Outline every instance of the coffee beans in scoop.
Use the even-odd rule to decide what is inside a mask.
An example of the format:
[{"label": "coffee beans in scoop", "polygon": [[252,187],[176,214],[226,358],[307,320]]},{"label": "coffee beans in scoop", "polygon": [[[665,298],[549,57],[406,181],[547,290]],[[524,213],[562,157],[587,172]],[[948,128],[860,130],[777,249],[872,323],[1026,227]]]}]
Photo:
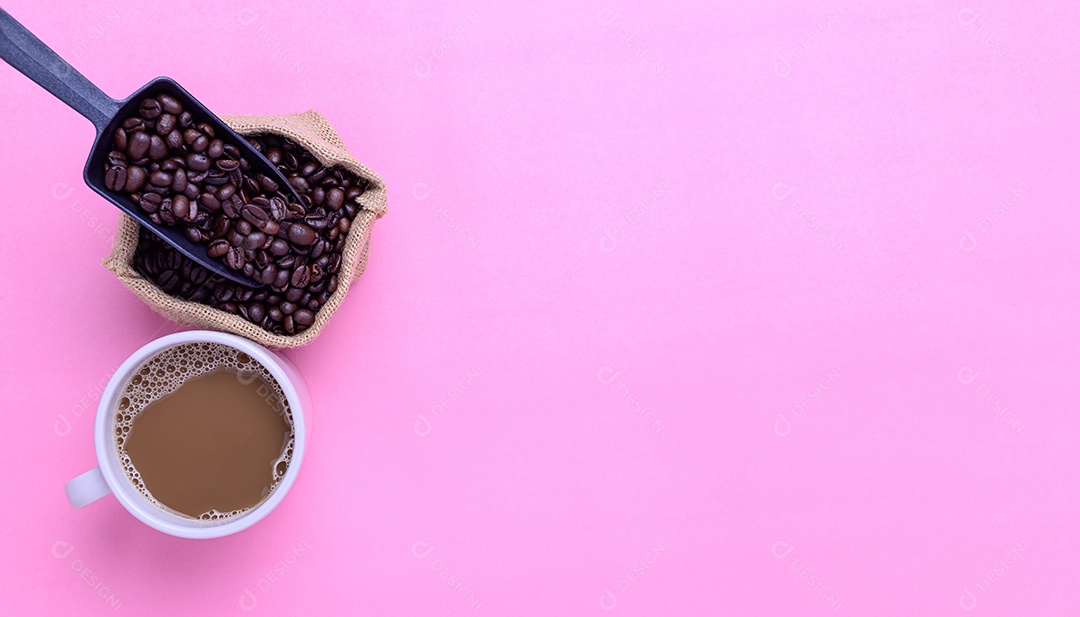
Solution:
[{"label": "coffee beans in scoop", "polygon": [[[176,297],[212,306],[239,316],[277,335],[302,333],[313,323],[315,314],[337,288],[340,274],[345,238],[358,211],[357,197],[366,189],[366,181],[341,168],[327,168],[295,142],[275,135],[252,136],[247,140],[285,175],[301,197],[301,203],[290,203],[259,179],[243,175],[243,162],[226,172],[218,166],[223,157],[211,158],[209,135],[196,127],[200,137],[207,137],[205,151],[214,163],[204,178],[176,162],[173,179],[179,170],[188,183],[183,191],[159,193],[148,188],[156,185],[143,183],[141,197],[149,194],[173,201],[167,211],[161,206],[153,212],[166,224],[184,225],[190,239],[207,242],[210,256],[223,257],[230,266],[267,285],[255,290],[212,274],[154,235],[142,228],[133,261],[134,268],[165,292]],[[124,165],[125,172],[156,174],[175,156],[156,161],[134,158]],[[176,210],[177,197],[185,197],[188,211]],[[192,198],[189,194],[190,186],[198,186],[198,197]],[[224,175],[210,175],[215,168]],[[226,182],[215,184],[222,177]]]},{"label": "coffee beans in scoop", "polygon": [[[141,100],[137,115],[126,119],[113,135],[113,148],[107,157],[105,179],[107,188],[125,194],[144,211],[155,224],[169,226],[183,225],[186,237],[194,243],[207,245],[208,256],[221,260],[228,267],[253,278],[260,267],[258,253],[270,249],[275,240],[286,243],[290,252],[308,255],[318,239],[315,229],[304,219],[311,215],[311,198],[303,204],[290,204],[287,195],[274,179],[262,174],[249,174],[250,164],[235,144],[217,138],[211,125],[197,122],[175,97],[164,94]],[[302,169],[293,169],[289,181],[298,188],[310,185]]]}]

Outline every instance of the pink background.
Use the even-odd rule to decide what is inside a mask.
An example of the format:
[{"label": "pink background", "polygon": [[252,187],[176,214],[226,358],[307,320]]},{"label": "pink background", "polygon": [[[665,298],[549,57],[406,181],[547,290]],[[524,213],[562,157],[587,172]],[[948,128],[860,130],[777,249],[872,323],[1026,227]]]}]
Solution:
[{"label": "pink background", "polygon": [[141,526],[110,497],[79,512],[66,505],[62,484],[93,465],[91,416],[110,371],[141,344],[178,329],[152,313],[101,268],[118,214],[80,182],[92,126],[12,69],[0,66],[0,177],[8,215],[0,230],[5,445],[0,451],[0,614],[296,614],[575,615],[742,614],[1067,614],[1080,603],[1076,482],[1080,475],[1080,406],[1076,179],[1079,5],[1074,2],[707,2],[375,3],[316,2],[55,4],[10,0],[3,5],[110,94],[123,97],[157,74],[171,75],[220,113],[282,113],[318,108],[390,187],[390,214],[377,224],[369,270],[317,342],[288,354],[307,376],[314,395],[314,428],[300,480],[277,512],[248,532],[208,543],[174,539]]}]

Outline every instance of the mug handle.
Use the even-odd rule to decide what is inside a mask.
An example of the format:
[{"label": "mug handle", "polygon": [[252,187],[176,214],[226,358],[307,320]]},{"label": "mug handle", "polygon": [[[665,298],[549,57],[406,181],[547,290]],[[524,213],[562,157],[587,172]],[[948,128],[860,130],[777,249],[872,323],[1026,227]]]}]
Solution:
[{"label": "mug handle", "polygon": [[110,494],[111,490],[107,484],[99,467],[95,467],[69,481],[65,488],[66,495],[69,502],[74,508],[79,509]]}]

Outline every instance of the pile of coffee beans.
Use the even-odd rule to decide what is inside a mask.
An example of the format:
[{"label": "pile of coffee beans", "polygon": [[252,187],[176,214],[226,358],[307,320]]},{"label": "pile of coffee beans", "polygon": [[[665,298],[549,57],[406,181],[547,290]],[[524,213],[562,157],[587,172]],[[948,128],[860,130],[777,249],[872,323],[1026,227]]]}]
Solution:
[{"label": "pile of coffee beans", "polygon": [[143,228],[132,266],[169,295],[212,306],[241,317],[271,332],[287,335],[302,332],[313,323],[315,314],[337,288],[345,239],[358,209],[356,199],[366,189],[366,181],[341,168],[327,168],[296,143],[275,135],[252,136],[247,140],[281,171],[300,196],[301,203],[289,202],[276,184],[264,175],[244,173],[250,168],[235,146],[216,139],[211,126],[197,123],[168,95],[142,101],[139,117],[128,119],[114,137],[116,149],[110,154],[107,178],[111,188],[128,193],[157,224],[182,225],[189,240],[208,244],[208,255],[224,259],[228,266],[266,285],[256,290],[212,274]]}]

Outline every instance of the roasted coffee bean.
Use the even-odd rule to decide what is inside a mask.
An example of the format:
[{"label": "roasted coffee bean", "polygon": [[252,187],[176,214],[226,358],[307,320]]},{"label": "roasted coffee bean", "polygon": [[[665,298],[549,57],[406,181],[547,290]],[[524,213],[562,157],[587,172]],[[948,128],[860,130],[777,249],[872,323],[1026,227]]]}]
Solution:
[{"label": "roasted coffee bean", "polygon": [[287,213],[286,218],[291,219],[302,218],[308,211],[300,204],[292,202],[287,202],[286,207]]},{"label": "roasted coffee bean", "polygon": [[161,94],[156,97],[156,99],[164,111],[170,114],[177,115],[183,112],[183,108],[180,102],[175,98],[167,94]]},{"label": "roasted coffee bean", "polygon": [[172,200],[166,197],[161,204],[157,214],[161,219],[162,223],[168,226],[172,226],[176,223],[177,219],[172,212]]},{"label": "roasted coffee bean", "polygon": [[287,212],[285,200],[277,196],[275,196],[269,199],[268,211],[271,217],[276,221],[280,221],[285,218]]},{"label": "roasted coffee bean", "polygon": [[148,213],[156,213],[160,207],[163,199],[158,195],[154,193],[144,193],[139,200],[139,207]]},{"label": "roasted coffee bean", "polygon": [[209,144],[207,151],[208,156],[212,159],[218,159],[224,154],[224,145],[222,141],[218,139],[213,139]]},{"label": "roasted coffee bean", "polygon": [[249,305],[249,317],[252,322],[259,324],[266,315],[266,308],[261,302],[254,302]]},{"label": "roasted coffee bean", "polygon": [[227,199],[222,201],[222,211],[230,218],[240,218],[240,209],[243,205],[242,199],[237,195],[234,194]]},{"label": "roasted coffee bean", "polygon": [[295,311],[292,316],[297,325],[305,328],[313,323],[315,315],[310,310],[301,308]]},{"label": "roasted coffee bean", "polygon": [[229,175],[217,169],[212,169],[207,172],[205,179],[206,183],[215,186],[219,186],[230,183]]},{"label": "roasted coffee bean", "polygon": [[290,241],[297,245],[304,246],[309,246],[315,242],[317,237],[313,229],[302,223],[293,223],[288,230],[288,237]]},{"label": "roasted coffee bean", "polygon": [[110,167],[105,174],[105,184],[108,189],[114,191],[119,191],[123,189],[127,180],[127,169],[123,167]]},{"label": "roasted coffee bean", "polygon": [[243,250],[237,246],[233,246],[226,255],[226,262],[229,267],[235,270],[241,270],[245,264],[245,258]]},{"label": "roasted coffee bean", "polygon": [[197,244],[202,242],[204,238],[201,231],[195,227],[188,227],[185,231],[185,235],[189,241]]},{"label": "roasted coffee bean", "polygon": [[186,172],[178,169],[173,174],[172,181],[170,187],[173,192],[182,194],[186,192],[188,184],[187,179]]},{"label": "roasted coffee bean", "polygon": [[173,131],[177,124],[177,120],[176,116],[170,113],[164,113],[157,119],[156,126],[156,130],[158,134],[164,137]]},{"label": "roasted coffee bean", "polygon": [[189,200],[182,194],[181,195],[177,195],[172,198],[172,214],[177,218],[184,218],[188,217],[190,204]]},{"label": "roasted coffee bean", "polygon": [[220,170],[230,172],[238,169],[240,165],[238,160],[233,159],[220,159],[215,162],[215,166]]},{"label": "roasted coffee bean", "polygon": [[173,270],[166,270],[157,277],[157,286],[167,293],[175,289],[180,282],[180,276]]},{"label": "roasted coffee bean", "polygon": [[200,123],[196,125],[197,129],[212,139],[215,137],[215,129],[210,125],[206,123]]},{"label": "roasted coffee bean", "polygon": [[339,188],[334,188],[326,193],[326,206],[332,210],[339,210],[344,205],[345,195],[343,190]]},{"label": "roasted coffee bean", "polygon": [[146,154],[150,147],[151,142],[150,137],[146,132],[139,131],[129,137],[127,147],[127,154],[131,160],[138,160],[143,158]]},{"label": "roasted coffee bean", "polygon": [[236,187],[234,184],[228,183],[217,189],[214,193],[218,200],[223,202],[231,198],[236,193]]},{"label": "roasted coffee bean", "polygon": [[232,300],[235,289],[231,283],[227,285],[220,285],[215,288],[214,296],[223,304]]},{"label": "roasted coffee bean", "polygon": [[269,193],[275,193],[279,188],[278,183],[268,176],[259,173],[255,178],[263,190]]},{"label": "roasted coffee bean", "polygon": [[276,256],[282,256],[287,254],[289,250],[289,245],[285,240],[278,238],[274,238],[269,247],[270,253]]},{"label": "roasted coffee bean", "polygon": [[193,126],[193,118],[190,112],[184,111],[178,115],[178,122],[179,126],[183,129],[187,129]]},{"label": "roasted coffee bean", "polygon": [[304,290],[295,286],[288,289],[285,294],[285,300],[291,302],[296,303],[300,301],[304,294]]},{"label": "roasted coffee bean", "polygon": [[168,157],[168,149],[163,139],[158,135],[154,134],[149,137],[150,141],[148,149],[148,154],[152,160],[159,161]]},{"label": "roasted coffee bean", "polygon": [[215,258],[223,256],[230,251],[231,247],[227,241],[223,240],[216,240],[208,246],[207,252],[210,257]]},{"label": "roasted coffee bean", "polygon": [[183,131],[183,140],[185,145],[191,146],[197,141],[199,137],[205,137],[197,130],[192,128],[188,128]]},{"label": "roasted coffee bean", "polygon": [[183,257],[179,252],[171,251],[166,256],[164,262],[166,268],[176,270],[180,269],[183,264]]},{"label": "roasted coffee bean", "polygon": [[290,280],[292,287],[302,288],[307,286],[310,280],[310,269],[306,266],[300,266],[294,270]]},{"label": "roasted coffee bean", "polygon": [[122,128],[117,128],[114,134],[114,144],[116,148],[122,151],[127,149],[127,145],[128,141],[126,131]]},{"label": "roasted coffee bean", "polygon": [[150,176],[150,181],[152,185],[160,187],[171,186],[174,177],[169,173],[164,171],[155,171]]},{"label": "roasted coffee bean", "polygon": [[226,216],[218,216],[213,224],[212,233],[213,237],[218,238],[225,237],[231,229],[232,223]]},{"label": "roasted coffee bean", "polygon": [[276,280],[278,270],[273,264],[269,264],[261,270],[259,280],[263,283],[268,285],[272,283]]},{"label": "roasted coffee bean", "polygon": [[210,165],[210,161],[206,155],[199,153],[192,153],[187,155],[186,162],[188,168],[195,171],[205,171],[209,169]]},{"label": "roasted coffee bean", "polygon": [[183,145],[183,138],[181,132],[175,129],[165,137],[166,144],[170,150],[175,150],[180,149]]},{"label": "roasted coffee bean", "polygon": [[162,105],[156,99],[147,98],[140,103],[139,112],[142,117],[147,120],[152,120],[157,118],[162,112]]},{"label": "roasted coffee bean", "polygon": [[210,140],[204,135],[200,133],[191,145],[192,152],[201,153],[207,150]]},{"label": "roasted coffee bean", "polygon": [[328,221],[324,218],[316,214],[307,216],[303,219],[304,223],[313,229],[317,232],[327,227]]},{"label": "roasted coffee bean", "polygon": [[199,204],[212,212],[215,212],[221,209],[221,203],[214,195],[207,193],[199,195]]},{"label": "roasted coffee bean", "polygon": [[241,213],[244,219],[254,226],[260,228],[264,227],[270,220],[269,214],[262,208],[253,204],[248,204],[243,207]]},{"label": "roasted coffee bean", "polygon": [[145,183],[147,175],[145,171],[142,167],[135,166],[127,169],[127,179],[123,191],[130,193],[135,193],[141,190]]},{"label": "roasted coffee bean", "polygon": [[141,131],[145,129],[145,122],[141,118],[135,117],[131,117],[123,122],[122,127],[125,131]]},{"label": "roasted coffee bean", "polygon": [[295,174],[288,177],[288,180],[293,187],[297,190],[307,192],[310,188],[308,183],[306,179],[301,176]]},{"label": "roasted coffee bean", "polygon": [[266,240],[267,236],[263,233],[259,231],[254,231],[246,236],[243,242],[244,248],[252,250],[258,249],[262,247]]},{"label": "roasted coffee bean", "polygon": [[271,288],[277,291],[284,291],[288,287],[290,276],[290,272],[287,270],[279,270],[274,280],[271,284]]},{"label": "roasted coffee bean", "polygon": [[289,269],[293,268],[297,261],[297,256],[290,254],[283,257],[279,258],[276,262],[279,267],[285,269]]}]

